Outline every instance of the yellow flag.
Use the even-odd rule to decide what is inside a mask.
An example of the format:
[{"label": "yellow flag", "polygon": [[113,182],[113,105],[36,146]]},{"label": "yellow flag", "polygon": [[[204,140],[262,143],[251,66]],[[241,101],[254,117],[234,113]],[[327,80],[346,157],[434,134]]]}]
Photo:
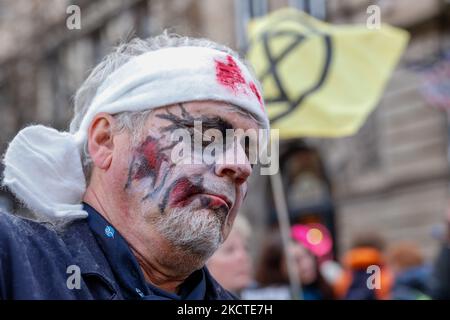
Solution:
[{"label": "yellow flag", "polygon": [[267,107],[272,127],[280,129],[280,137],[284,138],[313,136],[318,137],[338,137],[354,134],[363,124],[370,113],[376,106],[385,85],[410,37],[406,31],[383,24],[377,29],[372,30],[364,25],[352,26],[327,24],[291,7],[274,12],[264,17],[252,20],[249,25],[249,47],[247,53],[247,58],[253,66],[262,84]]}]

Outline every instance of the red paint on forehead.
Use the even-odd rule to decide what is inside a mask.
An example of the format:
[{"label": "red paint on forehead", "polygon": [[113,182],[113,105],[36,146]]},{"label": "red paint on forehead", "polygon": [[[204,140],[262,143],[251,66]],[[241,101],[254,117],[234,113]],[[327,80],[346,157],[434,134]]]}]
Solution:
[{"label": "red paint on forehead", "polygon": [[242,72],[232,57],[228,54],[226,62],[216,60],[216,75],[218,82],[225,86],[231,88],[236,94],[241,87],[246,85],[246,82],[242,73]]},{"label": "red paint on forehead", "polygon": [[264,112],[262,98],[254,82],[247,83],[240,68],[236,63],[232,56],[227,55],[226,61],[215,60],[216,66],[216,73],[217,81],[224,86],[229,88],[236,94],[239,92],[249,95],[250,93],[248,89],[254,94],[259,102],[261,108]]},{"label": "red paint on forehead", "polygon": [[251,90],[257,98],[259,102],[261,108],[264,112],[262,98],[256,86],[253,82],[250,82],[249,86]]}]

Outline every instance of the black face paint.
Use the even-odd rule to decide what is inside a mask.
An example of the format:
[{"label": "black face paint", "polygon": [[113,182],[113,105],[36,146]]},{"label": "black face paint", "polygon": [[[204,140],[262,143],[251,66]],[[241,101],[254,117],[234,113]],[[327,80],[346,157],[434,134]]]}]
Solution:
[{"label": "black face paint", "polygon": [[[163,128],[163,132],[172,132],[178,129],[188,129],[192,137],[193,136],[194,130],[194,123],[197,121],[201,123],[203,132],[202,133],[210,129],[215,129],[221,131],[222,137],[226,137],[226,129],[233,129],[233,126],[227,121],[217,116],[210,117],[208,116],[203,116],[195,117],[188,113],[185,109],[182,104],[178,105],[181,110],[181,116],[176,115],[167,110],[165,114],[159,114],[155,116],[157,117],[171,122],[171,124]],[[207,142],[208,144],[212,142]]]}]

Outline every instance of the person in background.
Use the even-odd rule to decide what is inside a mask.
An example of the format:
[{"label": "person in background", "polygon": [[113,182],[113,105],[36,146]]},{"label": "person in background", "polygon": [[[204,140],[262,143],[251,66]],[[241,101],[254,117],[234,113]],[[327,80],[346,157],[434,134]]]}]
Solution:
[{"label": "person in background", "polygon": [[[292,248],[295,260],[297,263],[299,271],[299,275],[302,285],[303,300],[328,300],[333,299],[333,294],[332,289],[323,278],[319,268],[319,264],[317,258],[313,253],[300,243],[296,242]],[[287,264],[283,262],[282,267],[283,274],[287,274]],[[282,260],[285,260],[284,256]]]},{"label": "person in background", "polygon": [[[382,251],[384,247],[384,242],[378,234],[366,232],[356,236],[352,242],[351,249],[344,255],[343,262],[344,271],[334,286],[335,295],[340,299],[351,300],[382,300],[390,298],[389,294],[392,286],[392,275],[385,264]],[[368,286],[369,277],[374,273],[369,272],[371,266],[378,266],[380,269],[380,284],[379,288],[372,288]]]},{"label": "person in background", "polygon": [[439,300],[450,300],[450,206],[447,212],[447,219],[446,223],[447,227],[447,231],[440,251],[438,255],[434,264],[434,268],[431,280],[431,298]]},{"label": "person in background", "polygon": [[238,215],[235,220],[234,226],[227,239],[219,248],[207,262],[208,269],[215,279],[226,289],[235,295],[239,296],[242,290],[250,285],[252,280],[252,274],[253,270],[252,263],[248,248],[248,242],[251,232],[250,226],[247,220],[242,216]]},{"label": "person in background", "polygon": [[[257,269],[255,278],[259,286],[261,295],[266,299],[290,299],[289,282],[285,253],[283,249],[281,236],[277,230],[268,237],[262,252],[261,261]],[[289,249],[293,255],[299,275],[299,278],[302,285],[303,299],[308,300],[333,299],[333,295],[331,287],[325,281],[320,273],[316,258],[304,246],[293,240],[290,245]],[[253,294],[252,298],[258,297]]]},{"label": "person in background", "polygon": [[430,299],[429,294],[429,279],[431,271],[430,267],[424,263],[424,257],[419,247],[415,243],[409,242],[400,242],[391,246],[387,249],[386,258],[387,264],[394,275],[395,279],[391,292],[391,299],[400,300],[426,300]]}]

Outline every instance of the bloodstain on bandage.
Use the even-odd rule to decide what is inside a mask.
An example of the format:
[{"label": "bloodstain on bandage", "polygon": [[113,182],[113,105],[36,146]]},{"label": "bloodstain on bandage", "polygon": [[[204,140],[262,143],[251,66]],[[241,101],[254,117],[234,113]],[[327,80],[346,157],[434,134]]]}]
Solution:
[{"label": "bloodstain on bandage", "polygon": [[217,81],[224,86],[229,88],[236,94],[241,92],[245,94],[249,94],[248,88],[255,95],[259,103],[261,108],[264,112],[262,98],[256,86],[253,82],[247,83],[243,75],[241,70],[231,55],[227,55],[226,61],[215,60],[216,66],[216,73]]},{"label": "bloodstain on bandage", "polygon": [[253,82],[250,82],[250,88],[254,94],[257,98],[259,102],[261,108],[264,112],[262,98],[256,86]]},{"label": "bloodstain on bandage", "polygon": [[242,89],[246,84],[246,82],[239,67],[237,65],[233,58],[228,54],[226,62],[216,60],[216,74],[218,82],[225,86],[230,88],[236,93]]}]

